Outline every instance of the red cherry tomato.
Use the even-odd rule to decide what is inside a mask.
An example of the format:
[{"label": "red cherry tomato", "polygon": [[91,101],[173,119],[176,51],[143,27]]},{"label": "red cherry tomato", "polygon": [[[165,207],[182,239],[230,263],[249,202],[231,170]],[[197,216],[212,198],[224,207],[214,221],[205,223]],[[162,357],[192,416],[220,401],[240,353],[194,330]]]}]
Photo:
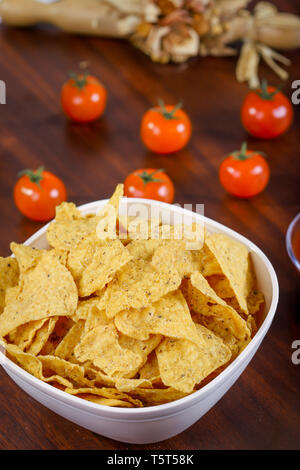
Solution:
[{"label": "red cherry tomato", "polygon": [[140,131],[142,140],[145,146],[150,150],[156,153],[162,153],[166,154],[175,152],[181,149],[186,145],[190,138],[192,129],[191,122],[187,114],[180,108],[181,104],[175,106],[171,105],[165,105],[161,100],[159,106],[147,111],[143,117]]},{"label": "red cherry tomato", "polygon": [[81,123],[87,123],[97,120],[103,113],[105,109],[107,97],[107,93],[106,90],[100,82],[93,76],[85,74],[78,75],[74,74],[71,74],[71,78],[63,85],[61,93],[61,101],[62,107],[66,115],[70,120]]},{"label": "red cherry tomato", "polygon": [[128,197],[134,197],[152,199],[169,203],[172,203],[174,198],[174,186],[171,180],[163,170],[149,169],[141,169],[135,171],[127,176],[124,183],[124,195]]},{"label": "red cherry tomato", "polygon": [[14,188],[14,199],[17,207],[21,213],[30,219],[37,221],[48,221],[55,217],[55,207],[67,199],[65,184],[56,176],[52,172],[44,171],[42,167],[35,171],[25,170],[19,174],[21,175]]},{"label": "red cherry tomato", "polygon": [[267,162],[259,152],[251,151],[246,149],[246,144],[244,143],[239,151],[234,152],[226,157],[220,166],[219,171],[219,178],[221,183],[227,192],[235,196],[242,198],[249,198],[258,194],[265,188],[269,180],[270,171]]},{"label": "red cherry tomato", "polygon": [[262,82],[262,87],[258,90],[249,92],[244,101],[241,110],[241,121],[246,130],[253,136],[264,139],[273,139],[285,133],[292,123],[293,117],[293,108],[288,98],[282,93],[273,87],[267,86],[266,82]]}]

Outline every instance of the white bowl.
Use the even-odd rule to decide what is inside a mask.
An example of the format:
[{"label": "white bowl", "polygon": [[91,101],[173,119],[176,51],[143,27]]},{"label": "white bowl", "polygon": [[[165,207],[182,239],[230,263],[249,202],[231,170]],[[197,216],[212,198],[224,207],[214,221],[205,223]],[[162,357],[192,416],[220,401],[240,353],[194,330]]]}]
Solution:
[{"label": "white bowl", "polygon": [[[208,231],[213,232],[224,233],[246,245],[251,253],[258,281],[258,288],[264,293],[266,302],[264,320],[256,335],[238,357],[220,374],[213,380],[198,391],[179,400],[166,404],[138,409],[128,409],[107,407],[90,402],[68,394],[34,377],[15,364],[0,352],[0,362],[9,376],[26,392],[32,397],[53,411],[73,422],[101,435],[123,442],[138,444],[153,443],[162,441],[180,433],[197,421],[226,393],[241,374],[255,354],[270,326],[275,313],[278,301],[278,281],[274,270],[270,262],[261,250],[247,239],[230,229],[208,218],[195,214],[176,206],[149,200],[133,198],[126,201],[128,207],[136,203],[146,204],[148,208],[156,207],[161,211],[163,222],[168,223],[168,216],[178,216],[192,217],[199,222],[204,222]],[[39,248],[44,248],[48,247],[45,234],[48,226],[45,226],[24,243]],[[103,200],[87,204],[79,207],[84,214],[97,212],[108,200]],[[121,203],[121,212],[125,207],[125,198]],[[240,413],[233,405],[232,413]]]}]

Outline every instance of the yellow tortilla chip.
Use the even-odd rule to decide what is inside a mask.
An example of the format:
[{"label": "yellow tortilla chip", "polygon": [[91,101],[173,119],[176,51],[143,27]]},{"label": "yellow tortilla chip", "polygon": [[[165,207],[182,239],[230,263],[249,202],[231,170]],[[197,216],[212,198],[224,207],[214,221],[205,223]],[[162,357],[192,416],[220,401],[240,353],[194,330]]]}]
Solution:
[{"label": "yellow tortilla chip", "polygon": [[147,340],[152,331],[152,318],[155,313],[155,307],[154,306],[141,309],[133,309],[125,310],[117,314],[114,319],[117,329],[124,334],[133,338],[141,340]]},{"label": "yellow tortilla chip", "polygon": [[250,332],[248,323],[246,323],[247,327],[247,331],[249,331],[249,336],[245,339],[237,338],[232,332],[224,323],[221,319],[215,316],[196,314],[193,318],[196,323],[201,325],[205,327],[212,332],[217,336],[222,339],[225,345],[230,348],[231,354],[231,358],[232,360],[243,350],[250,340]]},{"label": "yellow tortilla chip", "polygon": [[63,390],[66,388],[72,388],[74,384],[65,378],[58,375],[52,375],[52,376],[44,378],[42,380],[47,383],[62,390]]},{"label": "yellow tortilla chip", "polygon": [[257,317],[260,312],[265,300],[264,299],[264,295],[260,292],[256,290],[252,290],[247,298],[248,314],[247,316],[241,311],[237,301],[235,297],[225,299],[227,303],[239,313],[246,321],[248,327],[251,333],[252,338],[258,329],[258,325],[261,319]]},{"label": "yellow tortilla chip", "polygon": [[117,391],[116,389],[103,387],[104,388],[91,388],[85,387],[87,388],[71,389],[66,389],[65,391],[70,394],[74,395],[85,394],[90,394],[98,396],[105,398],[113,399],[117,399],[127,401],[133,404],[138,407],[141,407],[142,405],[141,401],[133,398],[125,393]]},{"label": "yellow tortilla chip", "polygon": [[58,317],[53,317],[51,318],[46,320],[43,324],[36,332],[34,339],[26,349],[26,353],[27,352],[34,355],[38,355],[48,340],[54,329],[58,320]]},{"label": "yellow tortilla chip", "polygon": [[255,317],[252,315],[248,315],[247,320],[247,325],[251,333],[251,337],[253,337],[256,333],[258,329],[257,323]]},{"label": "yellow tortilla chip", "polygon": [[137,339],[142,340],[148,339],[150,334],[159,334],[170,337],[183,338],[198,341],[198,337],[195,325],[192,320],[188,306],[185,299],[180,290],[169,293],[156,302],[150,307],[143,309],[132,309],[121,312],[115,316],[115,323],[118,330],[124,334]]},{"label": "yellow tortilla chip", "polygon": [[104,296],[106,289],[106,287],[102,288],[104,289],[98,290],[96,291],[93,297],[93,298],[97,297],[98,299],[97,308],[100,310],[105,310],[105,305]]},{"label": "yellow tortilla chip", "polygon": [[86,320],[88,317],[90,310],[94,308],[92,307],[98,306],[100,300],[101,299],[97,296],[84,300],[79,300],[78,303],[77,308],[73,316],[72,315],[72,319],[76,322],[80,320]]},{"label": "yellow tortilla chip", "polygon": [[94,215],[83,216],[73,203],[64,202],[56,208],[56,216],[54,221],[49,226],[47,232],[47,239],[50,245],[57,250],[68,251],[79,243],[89,234],[96,231],[97,224],[99,223],[100,218]]},{"label": "yellow tortilla chip", "polygon": [[156,270],[154,266],[142,259],[133,260],[126,264],[116,275],[112,282],[108,285],[103,299],[106,305],[106,313],[108,317],[113,317],[122,310],[132,308],[142,308],[150,305],[169,292],[177,289],[180,285],[181,279],[176,269]]},{"label": "yellow tortilla chip", "polygon": [[72,326],[55,349],[54,355],[68,361],[73,362],[76,360],[74,350],[77,345],[80,341],[84,328],[85,324],[85,320],[80,320]]},{"label": "yellow tortilla chip", "polygon": [[86,377],[94,382],[96,386],[100,386],[99,385],[108,387],[113,388],[115,385],[115,378],[107,375],[103,372],[97,367],[93,365],[90,361],[88,361],[83,364],[83,366],[85,370],[85,375]]},{"label": "yellow tortilla chip", "polygon": [[118,222],[119,224],[119,237],[123,243],[127,244],[131,241],[144,241],[152,239],[158,238],[159,231],[160,219],[158,218],[145,218],[137,216],[136,217],[124,216],[119,216]]},{"label": "yellow tortilla chip", "polygon": [[102,289],[105,285],[113,279],[115,273],[130,260],[130,256],[127,250],[119,240],[112,240],[104,241],[98,239],[95,233],[87,236],[82,242],[78,243],[76,247],[71,250],[68,257],[67,266],[76,282],[78,288],[79,296],[86,297],[98,290]]},{"label": "yellow tortilla chip", "polygon": [[[160,269],[165,270],[169,265],[171,269],[176,268],[181,277],[191,273],[195,270],[200,269],[201,264],[194,251],[190,251],[187,247],[187,240],[183,239],[174,239],[175,235],[173,230],[170,235],[171,238],[166,240],[163,237],[167,234],[159,234],[159,238],[146,240],[135,240],[128,244],[127,248],[131,255],[136,259],[152,260],[152,263],[158,271]],[[171,230],[174,227],[168,226]],[[161,229],[167,226],[162,226]],[[203,242],[201,242],[202,247]]]},{"label": "yellow tortilla chip", "polygon": [[64,386],[65,387],[72,388],[73,386],[72,382],[71,382],[65,378],[58,375],[52,375],[52,376],[45,378],[43,378],[43,381],[50,384],[54,386],[57,384],[61,385],[64,390]]},{"label": "yellow tortilla chip", "polygon": [[[247,297],[250,292],[253,283],[250,256],[247,247],[223,234],[212,234],[205,239],[205,244],[209,251],[209,255],[213,255],[213,263],[218,272],[211,272],[213,271],[212,267],[203,262],[204,268],[204,276],[215,274],[223,274],[227,280],[235,296],[242,311],[247,314],[248,312],[247,301]],[[205,269],[210,269],[210,274],[205,273]]]},{"label": "yellow tortilla chip", "polygon": [[[129,350],[138,355],[142,358],[142,362],[137,369],[134,369],[136,373],[140,367],[146,362],[148,356],[158,345],[162,339],[161,335],[150,335],[148,339],[144,341],[138,340],[122,334],[119,334],[119,343],[121,347]],[[129,378],[133,376],[131,371],[130,375],[129,373],[124,376]]]},{"label": "yellow tortilla chip", "polygon": [[89,331],[101,325],[106,325],[110,323],[110,321],[107,317],[105,311],[106,310],[100,310],[96,307],[92,307],[94,308],[91,308],[86,321],[85,323],[84,332],[85,334]]},{"label": "yellow tortilla chip", "polygon": [[73,325],[74,325],[74,321],[68,317],[59,317],[56,322],[53,332],[50,335],[48,339],[39,354],[46,355],[54,355],[55,351],[59,344]]},{"label": "yellow tortilla chip", "polygon": [[4,336],[11,331],[20,325],[31,321],[54,316],[63,316],[73,315],[77,306],[78,295],[76,286],[72,277],[68,270],[60,263],[55,255],[49,251],[43,253],[39,258],[35,266],[28,270],[21,276],[18,288],[14,293],[15,295],[6,305],[4,310],[0,318],[0,336]]},{"label": "yellow tortilla chip", "polygon": [[89,394],[79,394],[78,397],[91,402],[101,405],[113,407],[129,408],[133,408],[137,405],[135,405],[133,403],[122,400],[106,398],[103,398],[95,395]]},{"label": "yellow tortilla chip", "polygon": [[7,289],[14,286],[18,284],[19,273],[19,269],[18,265],[17,260],[11,257],[4,258],[0,257],[0,316],[3,311],[5,304],[5,297]]},{"label": "yellow tortilla chip", "polygon": [[124,188],[122,184],[118,184],[116,188],[113,195],[108,202],[97,214],[99,221],[96,228],[96,235],[99,240],[113,240],[117,238],[117,217],[119,204],[124,192]]},{"label": "yellow tortilla chip", "polygon": [[127,378],[116,378],[115,382],[115,386],[117,390],[123,392],[127,392],[127,393],[138,388],[152,388],[152,385],[150,381],[146,379],[141,378],[137,379]]},{"label": "yellow tortilla chip", "polygon": [[204,224],[196,223],[194,222],[188,225],[180,224],[171,225],[163,224],[159,229],[159,239],[163,240],[180,241],[180,240],[185,242],[185,248],[188,250],[201,250],[205,237],[205,233]]},{"label": "yellow tortilla chip", "polygon": [[6,305],[11,302],[15,300],[16,295],[19,289],[18,285],[17,285],[13,287],[8,287],[5,293],[5,305]]},{"label": "yellow tortilla chip", "polygon": [[[206,244],[205,242],[200,252],[201,269],[201,273],[208,279],[213,276],[224,276],[224,279],[227,280],[222,271],[219,264],[214,255],[210,250]],[[230,285],[229,286],[230,292],[232,292]]]},{"label": "yellow tortilla chip", "polygon": [[100,371],[99,369],[94,366],[85,366],[85,373],[87,377],[95,383],[95,386],[103,386],[111,388],[115,387],[118,391],[127,392],[141,387],[146,388],[151,388],[152,384],[148,379],[141,378],[135,379],[130,378],[114,377],[109,376]]},{"label": "yellow tortilla chip", "polygon": [[186,242],[183,240],[172,240],[165,243],[158,247],[154,254],[152,259],[152,263],[156,268],[157,270],[164,269],[168,266],[172,269],[176,268],[181,278],[192,273],[200,268],[200,264],[194,256],[192,251],[186,250]]},{"label": "yellow tortilla chip", "polygon": [[115,211],[117,212],[119,208],[119,205],[124,193],[124,185],[122,184],[118,184],[115,189],[113,194],[110,199],[108,203],[109,204],[114,207]]},{"label": "yellow tortilla chip", "polygon": [[229,330],[234,336],[242,341],[248,341],[250,337],[250,333],[245,321],[236,311],[220,298],[219,298],[203,276],[198,272],[194,272],[192,275],[190,280],[186,281],[182,284],[182,289],[190,309],[196,313],[213,317],[222,325],[224,329]]},{"label": "yellow tortilla chip", "polygon": [[19,347],[23,352],[31,344],[36,333],[47,321],[47,319],[40,319],[42,320],[32,321],[18,327],[12,331],[8,334],[8,338],[9,342],[13,343]]},{"label": "yellow tortilla chip", "polygon": [[[255,277],[256,276],[252,275],[252,282],[253,288],[248,295],[247,299],[248,315],[244,313],[241,309],[236,297],[231,297],[233,292],[225,276],[221,275],[214,275],[207,278],[210,285],[214,290],[218,296],[225,300],[227,304],[231,306],[235,310],[245,319],[250,332],[252,338],[258,329],[256,319],[252,316],[261,311],[261,307],[264,303],[264,298],[263,294],[256,289],[254,287],[256,283]],[[240,352],[240,348],[237,346],[235,354],[236,355]]]},{"label": "yellow tortilla chip", "polygon": [[142,362],[142,357],[138,354],[136,354],[129,350],[121,347],[118,340],[118,334],[113,322],[110,321],[106,324],[100,325],[91,330],[82,337],[80,342],[75,349],[75,357],[81,362],[91,360],[95,366],[96,366],[107,374],[112,376],[116,375],[125,377],[131,371],[139,368]]},{"label": "yellow tortilla chip", "polygon": [[231,356],[230,350],[223,342],[220,338],[216,336],[210,331],[201,325],[197,325],[199,340],[198,345],[192,342],[184,339],[175,339],[165,338],[156,351],[161,378],[164,384],[184,393],[188,393],[192,392],[196,384],[198,384],[213,371],[222,365],[228,362]]},{"label": "yellow tortilla chip", "polygon": [[65,378],[58,375],[52,375],[49,377],[44,377],[43,373],[43,369],[41,361],[35,356],[31,354],[23,352],[22,350],[15,345],[11,344],[6,344],[5,346],[8,354],[13,360],[25,370],[39,379],[45,382],[50,383],[58,383],[66,387],[73,387],[73,384]]},{"label": "yellow tortilla chip", "polygon": [[165,389],[146,389],[138,388],[128,393],[133,397],[142,401],[145,405],[150,406],[158,405],[169,402],[177,400],[184,397],[188,395],[188,393],[184,393],[170,387]]},{"label": "yellow tortilla chip", "polygon": [[139,375],[140,379],[146,379],[150,381],[153,385],[160,384],[161,382],[160,372],[159,369],[156,353],[153,351],[148,357],[147,362],[143,365],[139,371]]},{"label": "yellow tortilla chip", "polygon": [[[225,300],[228,304],[232,307],[243,317],[247,316],[241,309],[236,297],[232,297],[233,292],[225,276],[219,275],[214,275],[207,278],[207,280],[218,296]],[[261,306],[264,302],[264,298],[263,294],[256,289],[252,289],[247,297],[247,306],[249,315],[253,315],[260,310]]]},{"label": "yellow tortilla chip", "polygon": [[40,355],[37,357],[41,363],[43,367],[43,373],[49,376],[53,375],[53,371],[57,375],[65,378],[70,380],[79,386],[89,386],[93,385],[93,382],[86,378],[85,375],[84,367],[77,364],[73,364],[58,357],[52,356],[51,355],[47,356]]},{"label": "yellow tortilla chip", "polygon": [[[232,297],[233,293],[232,289],[229,284],[228,280],[224,275],[218,274],[217,275],[213,275],[206,278],[209,284],[216,293],[219,298],[226,299]],[[236,304],[238,305],[237,301]]]},{"label": "yellow tortilla chip", "polygon": [[37,261],[45,250],[40,250],[24,245],[13,242],[10,245],[10,247],[12,252],[15,256],[19,266],[20,274],[21,275],[36,264]]},{"label": "yellow tortilla chip", "polygon": [[150,261],[156,249],[160,246],[161,242],[160,240],[154,239],[139,239],[131,241],[128,245],[127,243],[126,247],[129,253],[133,259],[142,259],[148,261]]},{"label": "yellow tortilla chip", "polygon": [[53,251],[56,256],[61,263],[62,264],[65,266],[67,266],[68,251],[65,250],[53,249]]},{"label": "yellow tortilla chip", "polygon": [[5,344],[5,348],[9,356],[16,360],[19,365],[28,372],[41,380],[43,378],[42,367],[40,360],[36,357],[30,354],[24,352],[17,346],[13,344]]},{"label": "yellow tortilla chip", "polygon": [[247,301],[248,311],[250,315],[255,315],[260,310],[261,306],[265,301],[263,293],[258,291],[258,290],[253,289],[250,293],[247,298]]}]

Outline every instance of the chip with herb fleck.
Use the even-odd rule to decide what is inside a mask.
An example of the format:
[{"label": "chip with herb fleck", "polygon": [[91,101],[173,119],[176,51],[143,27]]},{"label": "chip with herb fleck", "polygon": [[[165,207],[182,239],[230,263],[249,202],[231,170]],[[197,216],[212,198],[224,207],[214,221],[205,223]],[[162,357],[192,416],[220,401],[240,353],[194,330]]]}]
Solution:
[{"label": "chip with herb fleck", "polygon": [[119,213],[119,207],[123,194],[123,185],[118,185],[110,200],[94,214],[85,215],[72,203],[63,202],[57,209],[55,219],[47,229],[48,249],[40,249],[15,243],[11,243],[12,257],[0,259],[0,340],[11,360],[38,379],[69,394],[98,405],[125,408],[137,408],[158,405],[176,400],[196,391],[214,377],[235,358],[249,342],[259,326],[258,314],[263,310],[264,297],[257,287],[250,254],[245,246],[224,235],[206,233],[204,226],[163,223],[158,213],[151,219]]}]

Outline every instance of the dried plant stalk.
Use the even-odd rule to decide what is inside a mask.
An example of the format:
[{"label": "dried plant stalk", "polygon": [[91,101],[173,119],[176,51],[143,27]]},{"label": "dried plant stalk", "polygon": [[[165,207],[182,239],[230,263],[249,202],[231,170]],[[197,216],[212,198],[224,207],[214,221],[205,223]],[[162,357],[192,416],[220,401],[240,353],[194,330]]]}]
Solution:
[{"label": "dried plant stalk", "polygon": [[50,4],[44,4],[34,0],[0,0],[0,16],[3,23],[15,26],[28,26],[43,22],[52,24],[65,31],[71,33],[94,35],[116,37],[127,37],[135,31],[139,23],[144,12],[143,2],[139,0],[112,0],[108,1],[96,0],[63,0]]},{"label": "dried plant stalk", "polygon": [[0,15],[4,23],[15,25],[31,25],[41,22],[47,22],[55,25],[65,31],[74,33],[127,38],[137,47],[150,56],[152,60],[164,63],[171,61],[176,62],[185,62],[189,57],[210,55],[221,56],[236,54],[237,50],[231,47],[231,42],[244,41],[237,67],[236,75],[239,81],[248,81],[251,87],[258,83],[258,65],[261,57],[283,80],[287,77],[287,73],[279,64],[288,65],[289,61],[272,49],[291,49],[300,47],[300,18],[295,15],[279,12],[272,3],[263,1],[257,4],[252,14],[246,8],[251,0],[60,0],[51,4],[43,4],[35,0],[0,0]]},{"label": "dried plant stalk", "polygon": [[237,65],[236,72],[237,81],[241,82],[248,81],[250,88],[259,88],[258,67],[260,58],[255,45],[252,41],[245,41],[244,45],[243,45],[240,58]]}]

